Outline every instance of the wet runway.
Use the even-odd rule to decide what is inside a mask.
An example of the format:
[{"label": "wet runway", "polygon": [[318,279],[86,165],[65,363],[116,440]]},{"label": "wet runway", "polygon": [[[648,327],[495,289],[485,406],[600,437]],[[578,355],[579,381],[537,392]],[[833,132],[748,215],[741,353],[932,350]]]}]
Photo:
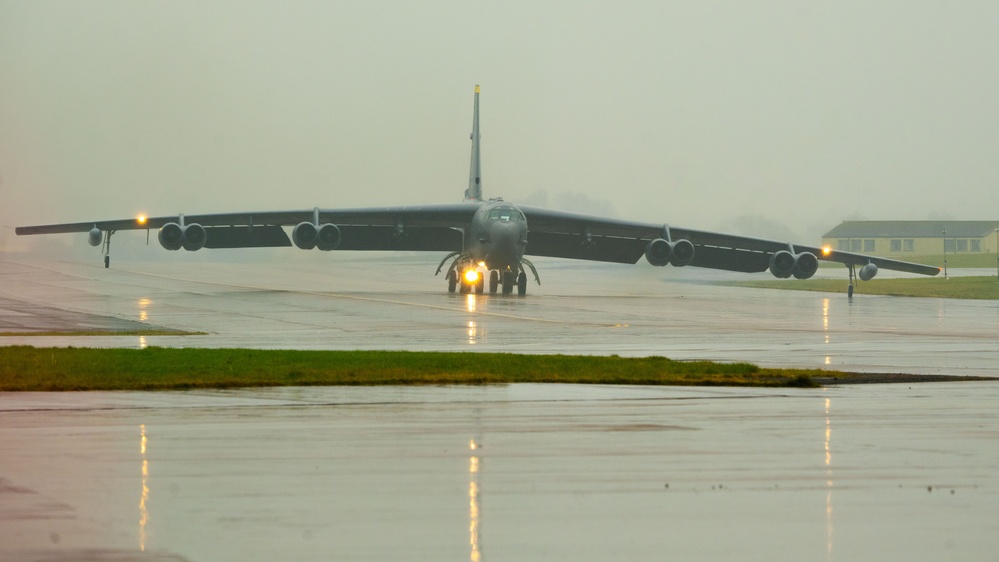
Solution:
[{"label": "wet runway", "polygon": [[930,383],[803,390],[589,387],[550,385],[426,388],[292,388],[218,392],[0,394],[0,560],[578,560],[639,559],[724,560],[993,560],[999,547],[999,418],[996,411],[997,385],[984,383]]},{"label": "wet runway", "polygon": [[[0,560],[552,560],[660,559],[875,560],[992,560],[999,547],[999,384],[978,382],[848,386],[809,390],[530,385],[412,388],[291,388],[204,392],[0,393]],[[379,260],[267,263],[116,264],[111,270],[88,264],[19,260],[0,261],[0,332],[122,330],[135,325],[207,333],[195,336],[4,336],[0,345],[231,346],[343,349],[371,348],[658,355],[885,372],[997,375],[999,312],[995,303],[810,293],[742,289],[710,285],[715,276],[681,270],[538,263],[544,284],[525,297],[447,295],[428,260],[407,257],[400,264]]]},{"label": "wet runway", "polygon": [[[937,374],[995,375],[999,357],[999,302],[909,298],[817,293],[751,289],[713,285],[712,281],[741,278],[735,275],[702,270],[589,264],[554,260],[538,263],[544,285],[531,285],[527,296],[449,295],[427,257],[387,259],[236,263],[117,263],[108,271],[98,263],[0,261],[0,332],[129,328],[135,325],[207,333],[199,336],[3,337],[2,344],[125,346],[247,347],[260,348],[448,350],[639,355],[663,355],[672,358],[754,362],[762,365],[828,368],[856,371]],[[845,272],[836,268],[819,274],[845,278]]]}]

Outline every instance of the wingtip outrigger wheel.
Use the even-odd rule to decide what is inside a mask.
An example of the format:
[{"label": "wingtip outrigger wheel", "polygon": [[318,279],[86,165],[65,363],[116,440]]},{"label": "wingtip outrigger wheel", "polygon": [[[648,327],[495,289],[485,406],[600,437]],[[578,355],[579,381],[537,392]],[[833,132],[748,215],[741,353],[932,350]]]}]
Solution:
[{"label": "wingtip outrigger wheel", "polygon": [[103,246],[102,250],[104,254],[104,266],[107,270],[110,265],[110,243],[112,234],[116,231],[112,230],[107,230],[104,235]]},{"label": "wingtip outrigger wheel", "polygon": [[855,272],[855,268],[854,264],[848,264],[847,266],[849,273],[848,297],[848,299],[852,299],[854,292]]}]

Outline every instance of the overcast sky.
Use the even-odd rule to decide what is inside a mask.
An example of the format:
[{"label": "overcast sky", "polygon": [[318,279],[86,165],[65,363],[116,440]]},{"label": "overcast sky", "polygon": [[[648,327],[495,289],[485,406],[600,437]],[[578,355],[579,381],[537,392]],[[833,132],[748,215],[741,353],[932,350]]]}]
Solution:
[{"label": "overcast sky", "polygon": [[57,2],[0,0],[0,249],[25,249],[26,239],[14,239],[12,226],[20,225],[190,213],[458,202],[467,184],[473,87],[480,83],[484,195],[624,218],[772,237],[783,232],[809,244],[844,219],[999,219],[999,1],[820,1],[480,2],[249,2],[115,1]]}]

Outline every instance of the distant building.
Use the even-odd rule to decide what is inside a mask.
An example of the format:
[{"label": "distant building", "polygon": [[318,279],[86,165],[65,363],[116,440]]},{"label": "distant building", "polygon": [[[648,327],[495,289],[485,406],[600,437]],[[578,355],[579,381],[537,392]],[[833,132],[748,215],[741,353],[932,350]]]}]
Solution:
[{"label": "distant building", "polygon": [[997,251],[999,221],[845,221],[823,235],[822,244],[838,250],[893,257],[923,255],[936,255],[945,253],[993,253]]}]

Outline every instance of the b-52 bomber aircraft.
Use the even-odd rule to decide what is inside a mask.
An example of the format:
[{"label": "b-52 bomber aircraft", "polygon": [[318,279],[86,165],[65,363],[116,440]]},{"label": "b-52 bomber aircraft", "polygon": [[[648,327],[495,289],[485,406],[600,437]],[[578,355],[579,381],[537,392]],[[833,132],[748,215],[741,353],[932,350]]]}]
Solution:
[{"label": "b-52 bomber aircraft", "polygon": [[[776,278],[811,278],[816,271],[820,260],[844,263],[849,270],[849,293],[852,297],[854,279],[869,280],[882,268],[935,276],[940,268],[835,250],[666,225],[627,221],[513,204],[501,199],[482,199],[479,123],[479,87],[475,86],[469,183],[462,203],[396,207],[253,212],[171,216],[18,227],[17,235],[87,232],[90,245],[103,247],[105,267],[109,267],[110,237],[118,231],[158,229],[158,241],[166,250],[185,250],[296,246],[305,250],[383,250],[448,252],[437,268],[438,275],[450,259],[445,275],[449,292],[484,293],[487,272],[490,292],[526,294],[528,268],[539,285],[537,268],[524,256],[543,256],[631,264],[636,264],[643,255],[652,266],[693,266],[741,272],[771,272]],[[291,227],[290,239],[284,227]]]}]

